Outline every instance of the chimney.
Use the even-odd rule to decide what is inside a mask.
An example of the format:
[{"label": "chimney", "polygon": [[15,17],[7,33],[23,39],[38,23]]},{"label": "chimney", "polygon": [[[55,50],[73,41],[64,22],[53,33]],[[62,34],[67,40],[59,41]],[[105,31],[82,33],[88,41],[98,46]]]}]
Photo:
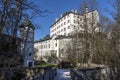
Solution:
[{"label": "chimney", "polygon": [[62,17],[62,14],[59,16]]},{"label": "chimney", "polygon": [[56,22],[58,19],[59,18],[56,18]]},{"label": "chimney", "polygon": [[73,8],[71,11],[72,12],[74,12]]},{"label": "chimney", "polygon": [[88,13],[89,12],[88,7],[85,7],[85,13]]},{"label": "chimney", "polygon": [[75,10],[75,13],[77,13],[77,10]]}]

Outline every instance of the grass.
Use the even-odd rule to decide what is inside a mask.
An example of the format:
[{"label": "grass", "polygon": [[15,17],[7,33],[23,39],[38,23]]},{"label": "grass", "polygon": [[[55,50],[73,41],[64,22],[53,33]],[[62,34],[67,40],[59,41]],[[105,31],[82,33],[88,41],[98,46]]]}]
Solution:
[{"label": "grass", "polygon": [[57,65],[58,64],[53,64],[48,63],[44,64],[39,64],[35,66],[37,67],[56,67]]}]

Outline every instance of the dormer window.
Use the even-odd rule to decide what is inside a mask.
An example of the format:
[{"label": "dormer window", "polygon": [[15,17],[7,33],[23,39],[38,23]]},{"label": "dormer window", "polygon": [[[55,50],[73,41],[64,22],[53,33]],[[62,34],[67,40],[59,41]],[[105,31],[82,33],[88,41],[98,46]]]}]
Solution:
[{"label": "dormer window", "polygon": [[69,13],[67,17],[68,19],[69,17]]}]

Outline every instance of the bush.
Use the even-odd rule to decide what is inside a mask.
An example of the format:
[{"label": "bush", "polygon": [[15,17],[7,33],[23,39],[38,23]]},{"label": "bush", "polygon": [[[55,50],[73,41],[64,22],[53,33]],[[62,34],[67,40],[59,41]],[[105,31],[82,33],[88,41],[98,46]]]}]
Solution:
[{"label": "bush", "polygon": [[76,67],[73,65],[76,65],[70,62],[61,62],[58,64],[58,68],[71,68]]},{"label": "bush", "polygon": [[45,61],[40,61],[41,66],[42,65],[47,64]]}]

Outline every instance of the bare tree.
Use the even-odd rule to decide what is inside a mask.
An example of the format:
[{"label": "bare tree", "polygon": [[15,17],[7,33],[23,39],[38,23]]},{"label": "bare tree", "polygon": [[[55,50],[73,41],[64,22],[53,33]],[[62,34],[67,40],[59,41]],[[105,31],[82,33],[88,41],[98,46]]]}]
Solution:
[{"label": "bare tree", "polygon": [[[72,49],[71,49],[74,53],[73,52],[75,59],[76,57],[76,62],[85,63],[91,64],[93,59],[93,55],[95,54],[95,35],[98,31],[99,33],[98,20],[99,16],[97,10],[93,10],[96,9],[92,6],[94,5],[92,4],[87,5],[87,2],[84,2],[82,6],[78,12],[80,12],[80,15],[82,12],[84,16],[82,20],[84,21],[81,23],[79,22],[81,22],[78,18],[77,21],[78,25],[76,27],[76,31],[73,33],[72,38]],[[93,3],[95,4],[96,2],[94,1],[92,2],[91,3],[95,2]],[[90,8],[90,13],[88,9]],[[82,30],[77,29],[79,28]]]},{"label": "bare tree", "polygon": [[[112,35],[111,33],[112,38],[112,42],[114,47],[113,46],[114,53],[112,54],[114,54],[116,58],[114,59],[119,59],[118,55],[119,57],[120,55],[120,49],[119,51],[120,47],[120,0],[113,0],[113,4],[112,4],[114,9],[115,9],[114,13],[112,15],[114,19],[115,22],[114,22],[112,30]],[[119,65],[120,64],[119,60],[115,60],[115,63]]]},{"label": "bare tree", "polygon": [[[26,17],[33,18],[34,15],[34,18],[36,14],[40,16],[44,16],[44,13],[47,13],[47,10],[43,11],[38,8],[40,7],[33,3],[36,1],[22,0],[16,0],[18,1],[14,0],[1,0],[0,5],[1,6],[0,11],[1,12],[0,15],[0,34],[4,31],[8,33],[10,34],[8,35],[12,35],[13,39],[13,40],[11,41],[15,43],[16,39],[15,41],[18,31],[19,27],[25,18]],[[26,13],[29,11],[31,13]]]},{"label": "bare tree", "polygon": [[[19,60],[23,58],[22,57],[20,54],[16,54],[17,50],[17,44],[16,46],[17,39],[19,28],[19,27],[23,21],[26,17],[27,15],[29,18],[33,17],[34,14],[38,14],[40,16],[46,12],[47,12],[47,10],[43,11],[39,9],[39,8],[36,4],[35,5],[33,0],[0,0],[0,51],[1,49],[0,53],[1,51],[0,56],[1,54],[0,59],[4,59],[5,62],[1,62],[3,63],[2,66],[4,68],[6,68],[1,77],[0,76],[0,80],[1,78],[2,80],[6,78],[5,77],[6,72],[8,72],[9,71],[11,67],[15,66],[15,67],[21,64],[17,64],[19,63],[23,63]],[[11,36],[10,41],[10,45],[7,46],[8,50],[6,53],[3,49],[2,51],[1,45],[2,35],[4,33],[9,34]],[[27,12],[29,11],[30,13],[28,14]],[[9,50],[10,49],[12,50]]]}]

